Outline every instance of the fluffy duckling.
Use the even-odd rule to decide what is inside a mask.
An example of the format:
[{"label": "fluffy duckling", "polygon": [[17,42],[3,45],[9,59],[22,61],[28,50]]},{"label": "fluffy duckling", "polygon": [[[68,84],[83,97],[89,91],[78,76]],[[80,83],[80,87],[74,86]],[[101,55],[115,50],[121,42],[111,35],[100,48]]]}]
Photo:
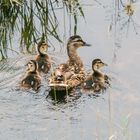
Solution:
[{"label": "fluffy duckling", "polygon": [[56,69],[52,78],[49,78],[54,80],[50,80],[50,86],[54,88],[54,87],[57,88],[56,86],[60,87],[59,86],[59,84],[56,85],[55,83],[59,83],[60,80],[61,82],[61,86],[63,82],[68,88],[73,88],[81,84],[85,79],[85,75],[83,66],[83,62],[82,61],[77,53],[77,49],[84,46],[91,46],[84,41],[82,39],[79,35],[74,35],[76,36],[71,36],[68,41],[67,46],[67,50],[68,58],[69,58],[66,64],[60,64]]},{"label": "fluffy duckling", "polygon": [[92,67],[93,71],[92,75],[88,76],[85,81],[84,85],[84,89],[92,89],[94,92],[98,92],[106,90],[106,89],[109,84],[109,79],[107,75],[103,74],[100,70],[101,67],[106,66],[108,65],[106,64],[105,63],[100,60],[102,59],[96,59],[92,61]]},{"label": "fluffy duckling", "polygon": [[74,72],[69,70],[69,68],[68,64],[63,63],[63,64],[58,65],[54,72],[54,77],[55,79],[53,80],[59,83],[60,82],[66,81],[65,80],[70,78],[72,75],[73,73],[74,75]]},{"label": "fluffy duckling", "polygon": [[43,73],[47,74],[51,67],[51,63],[49,57],[46,52],[47,48],[48,50],[48,46],[45,42],[41,42],[39,43],[38,44],[37,49],[39,54],[37,56],[35,60],[37,61],[38,65],[38,70],[39,72],[43,72]]},{"label": "fluffy duckling", "polygon": [[38,65],[36,61],[34,60],[30,60],[27,64],[27,69],[26,73],[25,78],[24,77],[20,84],[20,86],[24,89],[32,89],[36,91],[38,90],[41,84],[41,78],[37,70],[38,69]]}]

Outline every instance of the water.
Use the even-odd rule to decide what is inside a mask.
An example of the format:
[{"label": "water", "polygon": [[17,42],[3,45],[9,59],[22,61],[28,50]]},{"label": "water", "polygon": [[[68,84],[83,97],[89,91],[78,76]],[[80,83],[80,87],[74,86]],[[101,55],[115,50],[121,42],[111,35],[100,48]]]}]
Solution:
[{"label": "water", "polygon": [[[128,37],[120,40],[124,31],[117,35],[121,45],[119,48],[114,45],[114,40],[107,31],[110,22],[104,18],[108,14],[106,9],[101,9],[99,6],[95,5],[92,7],[85,9],[86,24],[83,20],[78,24],[79,28],[78,32],[88,43],[92,44],[92,48],[82,48],[77,51],[83,61],[87,71],[91,71],[91,63],[93,59],[100,58],[110,66],[103,69],[104,72],[108,74],[111,79],[111,87],[103,94],[96,98],[90,94],[85,92],[77,99],[66,103],[62,102],[57,104],[50,98],[46,98],[49,92],[45,79],[41,79],[43,80],[40,92],[36,94],[32,91],[25,92],[19,90],[15,90],[17,85],[24,73],[27,61],[35,57],[31,55],[22,55],[13,57],[5,61],[0,62],[0,140],[54,140],[58,139],[63,140],[91,140],[95,139],[100,140],[105,140],[110,138],[110,140],[140,140],[140,98],[139,92],[140,90],[140,68],[139,64],[140,56],[140,46],[139,48],[140,40],[139,36],[134,33],[133,26],[130,26],[130,31]],[[53,57],[56,64],[66,61],[66,54],[54,52],[48,52]],[[92,19],[90,13],[92,13]]]},{"label": "water", "polygon": [[[40,92],[36,94],[32,91],[24,92],[25,91],[16,90],[16,85],[20,79],[24,72],[24,66],[28,60],[33,58],[34,56],[27,55],[25,56],[21,56],[17,58],[9,59],[5,62],[1,62],[0,85],[0,129],[1,127],[0,136],[0,140],[14,140],[18,139],[23,140],[34,140],[59,139],[63,140],[80,139],[84,140],[99,139],[108,139],[111,131],[112,136],[115,139],[132,139],[138,140],[140,136],[139,120],[140,116],[139,109],[139,78],[132,79],[137,75],[136,71],[131,76],[132,69],[129,67],[130,63],[127,64],[127,61],[123,62],[122,60],[111,65],[107,68],[103,70],[110,75],[112,79],[111,83],[112,87],[107,90],[106,93],[102,94],[98,97],[93,96],[87,93],[83,93],[81,97],[76,100],[67,103],[61,102],[63,103],[54,104],[54,101],[50,98],[45,98],[48,94],[48,88],[44,79]],[[109,103],[112,110],[109,113]],[[87,69],[90,70],[90,66],[87,66]],[[133,69],[136,66],[138,65],[133,65]],[[108,99],[110,94],[110,100]],[[62,60],[58,57],[58,59]],[[121,59],[121,53],[120,56]]]}]

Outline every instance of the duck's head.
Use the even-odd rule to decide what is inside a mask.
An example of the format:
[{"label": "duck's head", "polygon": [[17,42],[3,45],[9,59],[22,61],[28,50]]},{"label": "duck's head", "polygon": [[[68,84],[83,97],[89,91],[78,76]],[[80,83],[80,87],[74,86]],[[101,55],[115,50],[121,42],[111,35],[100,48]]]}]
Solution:
[{"label": "duck's head", "polygon": [[59,65],[58,65],[57,69],[58,69],[63,72],[67,71],[68,69],[68,65],[64,63],[63,63]]},{"label": "duck's head", "polygon": [[35,60],[31,60],[26,64],[27,68],[27,72],[36,72],[38,68],[38,65],[36,61]]},{"label": "duck's head", "polygon": [[75,36],[71,36],[68,41],[68,48],[72,47],[76,49],[80,47],[87,46],[92,46],[84,41],[83,40],[79,35],[73,35]]},{"label": "duck's head", "polygon": [[48,44],[44,42],[39,42],[37,48],[40,55],[46,54],[46,52],[48,48]]},{"label": "duck's head", "polygon": [[94,59],[92,62],[92,69],[95,70],[99,70],[101,67],[106,66],[108,65],[106,64],[100,59]]},{"label": "duck's head", "polygon": [[55,80],[58,81],[63,81],[64,79],[64,75],[63,75],[66,71],[67,73],[68,67],[68,65],[63,63],[63,64],[58,65],[58,66],[55,70],[54,74],[55,76]]}]

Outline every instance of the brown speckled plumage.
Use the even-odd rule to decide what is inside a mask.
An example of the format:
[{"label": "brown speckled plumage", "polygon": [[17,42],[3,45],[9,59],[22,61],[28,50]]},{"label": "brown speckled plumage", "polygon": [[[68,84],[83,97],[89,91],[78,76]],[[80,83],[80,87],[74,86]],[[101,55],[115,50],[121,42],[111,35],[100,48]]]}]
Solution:
[{"label": "brown speckled plumage", "polygon": [[[27,65],[28,67],[25,77],[25,79],[24,77],[20,84],[21,88],[24,89],[32,89],[36,91],[40,88],[41,83],[41,79],[39,74],[37,70],[37,65],[36,61],[32,60],[30,60]],[[35,68],[31,69],[31,66]]]},{"label": "brown speckled plumage", "polygon": [[100,92],[106,90],[106,89],[109,85],[109,80],[108,76],[104,74],[100,71],[99,70],[99,69],[107,64],[103,63],[100,59],[96,59],[92,61],[92,65],[93,73],[91,75],[87,76],[87,77],[84,83],[83,88],[83,89],[92,90],[95,92]]},{"label": "brown speckled plumage", "polygon": [[[37,55],[35,60],[37,61],[38,65],[38,70],[39,72],[43,72],[43,73],[47,74],[51,67],[51,63],[49,57],[45,52],[48,47],[48,45],[46,43],[42,42],[40,42],[37,47],[38,51],[39,54]],[[45,50],[41,51],[42,48],[40,47],[45,47],[43,49]]]},{"label": "brown speckled plumage", "polygon": [[[50,81],[53,83],[57,83],[59,82],[58,78],[61,79],[60,83],[64,83],[69,86],[67,87],[69,88],[73,88],[79,85],[83,82],[84,82],[85,78],[85,74],[83,66],[83,62],[82,61],[78,55],[77,53],[77,49],[83,46],[89,46],[89,44],[87,44],[87,43],[83,41],[81,37],[77,35],[73,36],[71,36],[68,41],[67,47],[67,51],[68,57],[69,58],[66,64],[60,64],[55,71],[53,76],[55,77],[49,79],[54,79]],[[61,68],[62,65],[65,66],[63,70]],[[56,72],[58,73],[60,74],[56,74]]]}]

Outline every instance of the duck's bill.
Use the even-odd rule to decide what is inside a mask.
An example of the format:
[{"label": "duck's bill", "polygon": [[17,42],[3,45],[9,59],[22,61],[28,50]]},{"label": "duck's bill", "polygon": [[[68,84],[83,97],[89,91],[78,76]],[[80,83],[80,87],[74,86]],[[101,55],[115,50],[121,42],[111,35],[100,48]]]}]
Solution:
[{"label": "duck's bill", "polygon": [[91,44],[89,44],[85,42],[84,42],[83,46],[91,46]]},{"label": "duck's bill", "polygon": [[108,66],[105,62],[104,64],[103,62],[104,66]]}]

